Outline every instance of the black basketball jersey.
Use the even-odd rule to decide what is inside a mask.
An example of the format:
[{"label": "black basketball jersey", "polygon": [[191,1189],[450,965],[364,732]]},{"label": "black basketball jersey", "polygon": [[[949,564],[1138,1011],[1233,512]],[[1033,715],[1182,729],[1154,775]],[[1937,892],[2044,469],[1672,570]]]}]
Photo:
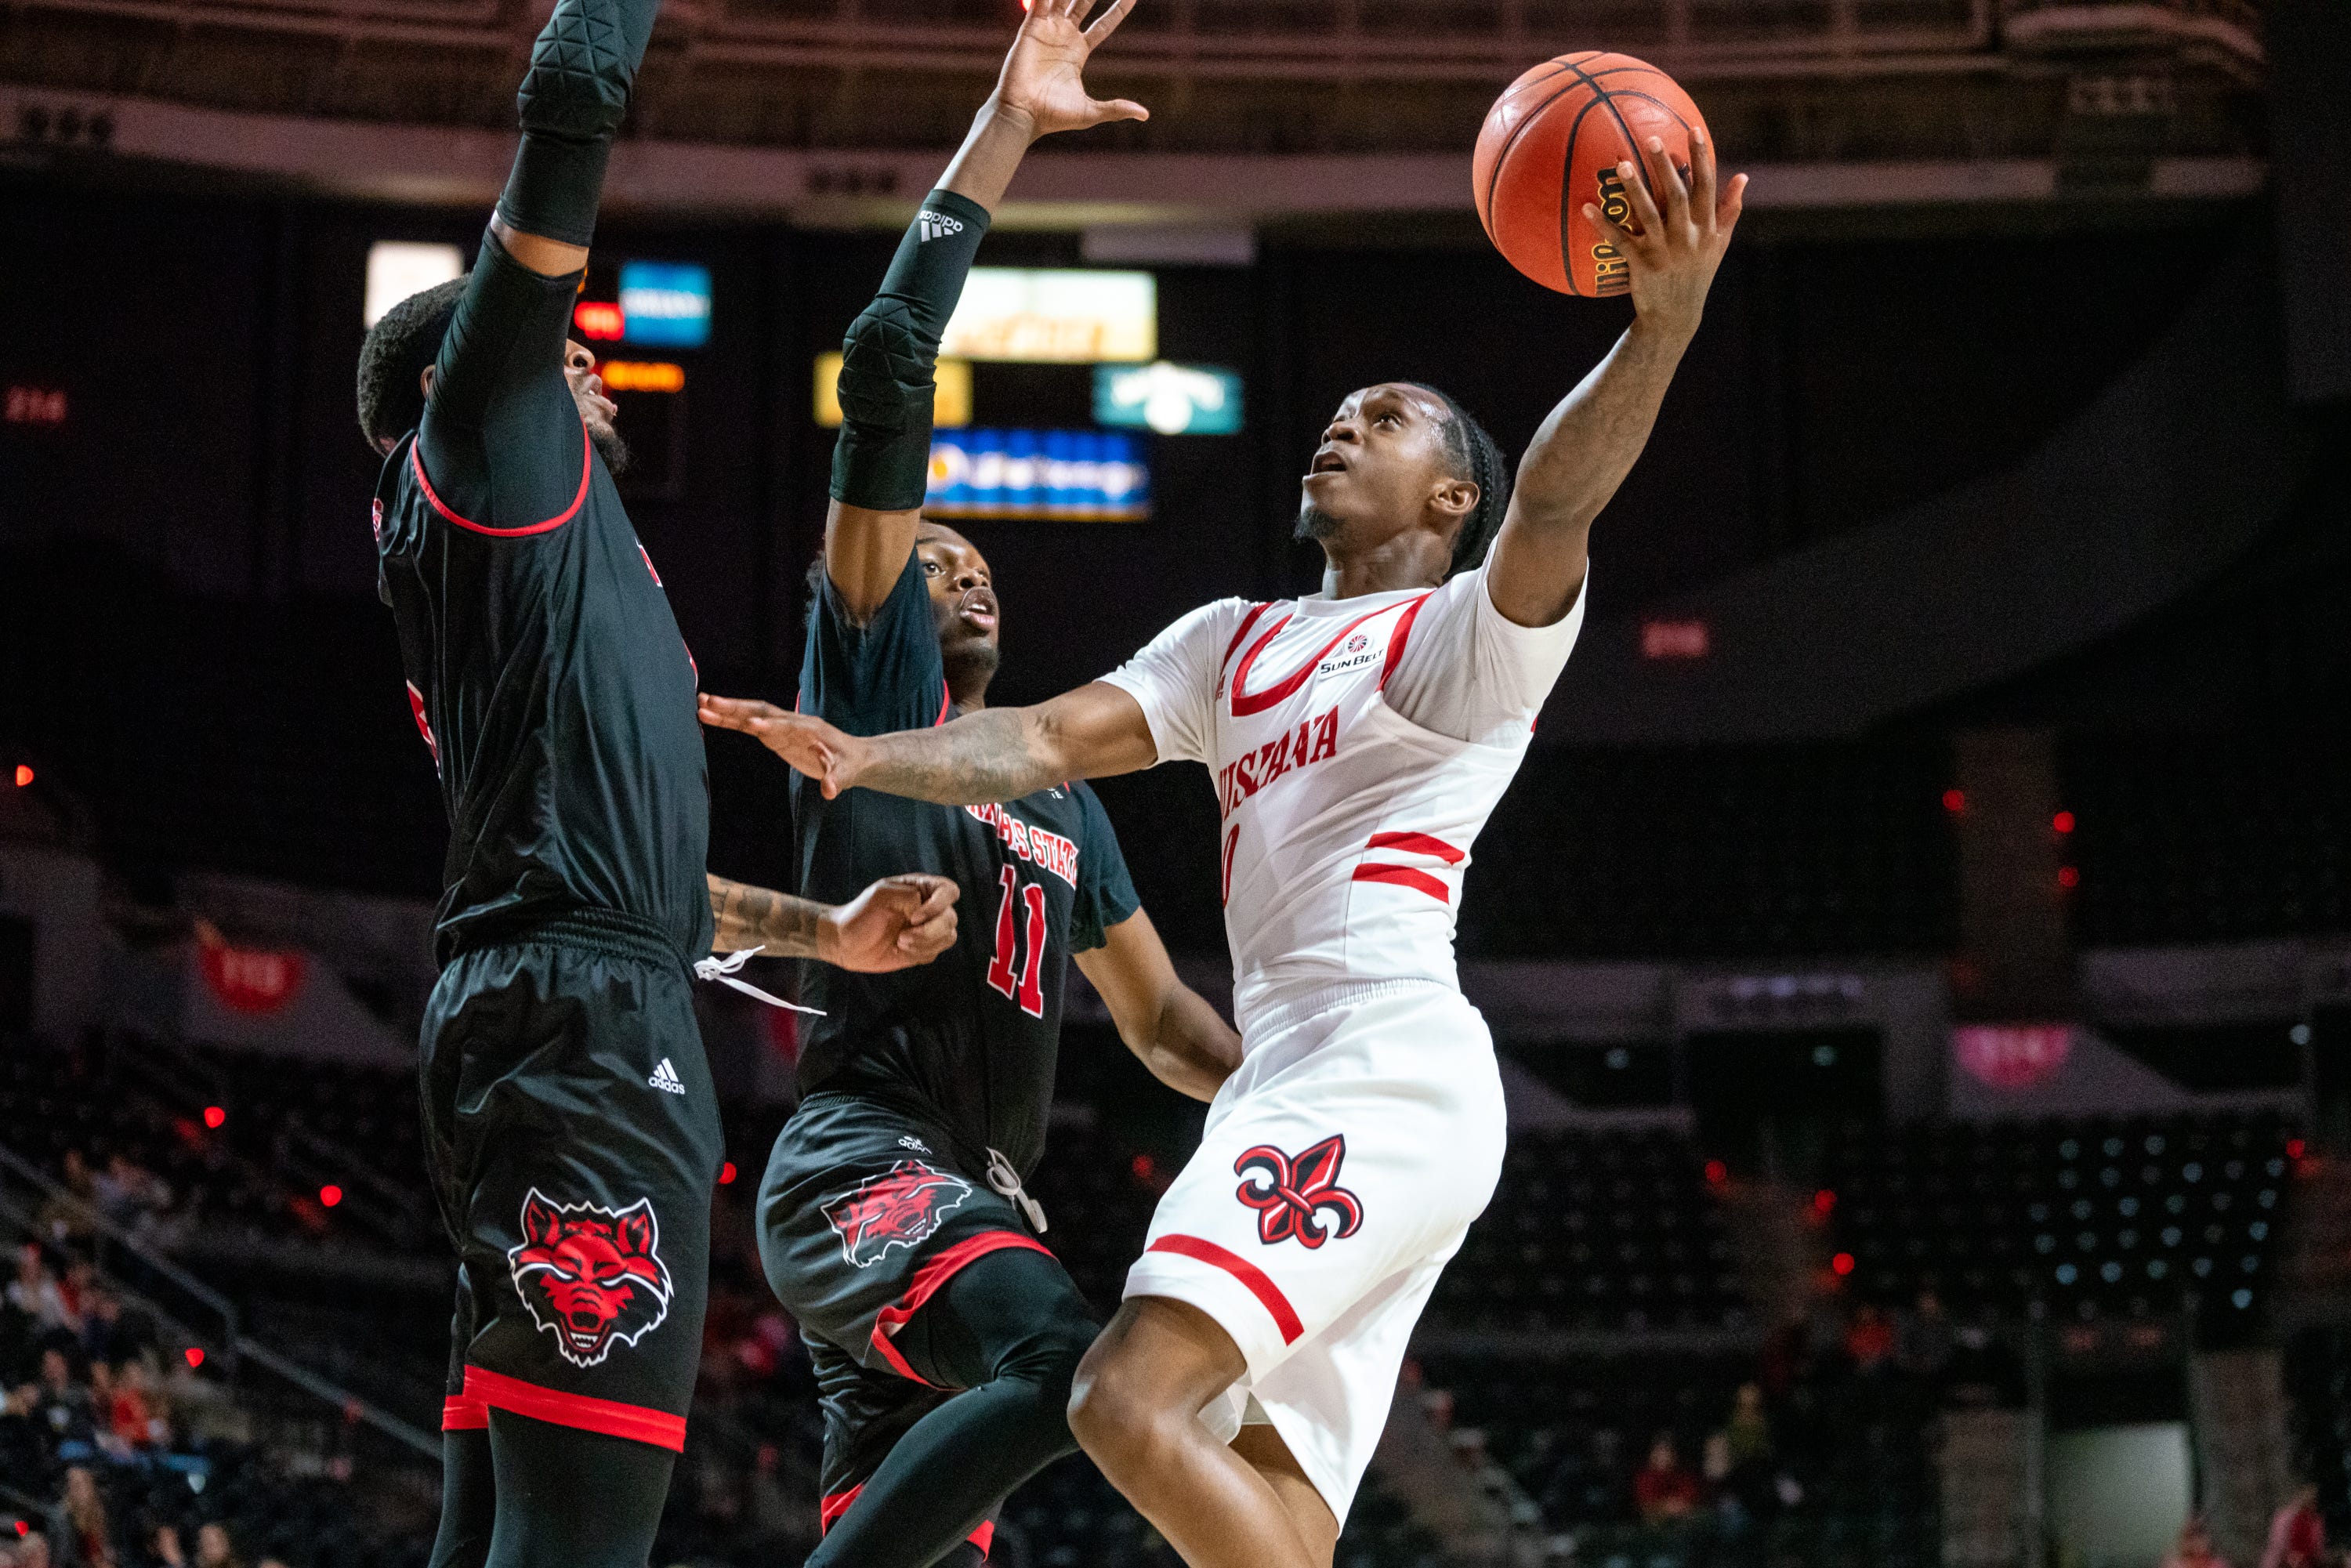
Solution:
[{"label": "black basketball jersey", "polygon": [[435,934],[441,956],[574,909],[610,910],[659,925],[686,962],[708,952],[713,933],[705,877],[708,808],[704,744],[696,712],[696,673],[650,558],[640,545],[605,465],[588,437],[560,367],[576,277],[547,279],[518,267],[486,235],[472,280],[448,331],[423,423],[388,458],[374,498],[380,592],[395,619],[414,719],[435,760],[452,830]]},{"label": "black basketball jersey", "polygon": [[[812,781],[795,774],[792,801],[799,831],[799,893],[812,899],[839,904],[883,875],[915,870],[952,877],[960,886],[958,943],[931,964],[889,975],[862,975],[809,965],[803,998],[827,1016],[807,1020],[799,1073],[803,1092],[830,1088],[911,1103],[956,1135],[974,1162],[997,1150],[1026,1178],[1041,1155],[1052,1091],[1067,957],[1103,944],[1105,929],[1130,917],[1139,906],[1115,834],[1096,796],[1081,782],[1062,783],[1001,805],[944,807],[855,788],[829,801]],[[913,555],[889,597],[864,628],[853,625],[821,572],[800,679],[799,707],[852,734],[873,735],[943,723],[951,716],[945,671],[922,561]]]}]

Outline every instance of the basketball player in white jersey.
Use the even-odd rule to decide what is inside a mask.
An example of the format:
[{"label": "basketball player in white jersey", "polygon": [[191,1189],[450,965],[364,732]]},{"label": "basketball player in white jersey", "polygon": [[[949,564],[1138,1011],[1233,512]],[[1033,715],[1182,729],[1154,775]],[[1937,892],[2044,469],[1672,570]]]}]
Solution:
[{"label": "basketball player in white jersey", "polygon": [[1328,558],[1322,594],[1268,604],[1223,600],[1184,617],[1105,679],[1030,708],[991,708],[925,731],[860,738],[767,706],[704,697],[705,721],[750,732],[834,793],[853,785],[954,805],[1011,800],[1060,780],[1123,773],[1176,758],[1206,762],[1219,793],[1220,861],[1245,1058],[1213,1102],[1200,1148],[1160,1203],[1121,1309],[1081,1366],[1071,1421],[1087,1453],[1194,1568],[1324,1568],[1384,1420],[1411,1330],[1445,1264],[1492,1194],[1504,1149],[1504,1107],[1487,1027],[1456,988],[1452,928],[1471,844],[1524,757],[1535,715],[1568,657],[1583,619],[1588,528],[1641,452],[1740,214],[1744,175],[1718,193],[1711,148],[1696,145],[1688,183],[1652,141],[1646,191],[1630,162],[1621,167],[1637,233],[1586,209],[1629,256],[1635,319],[1608,356],[1546,419],[1520,465],[1515,491],[1491,439],[1443,394],[1411,382],[1367,387],[1343,401],[1305,476],[1299,528]]}]

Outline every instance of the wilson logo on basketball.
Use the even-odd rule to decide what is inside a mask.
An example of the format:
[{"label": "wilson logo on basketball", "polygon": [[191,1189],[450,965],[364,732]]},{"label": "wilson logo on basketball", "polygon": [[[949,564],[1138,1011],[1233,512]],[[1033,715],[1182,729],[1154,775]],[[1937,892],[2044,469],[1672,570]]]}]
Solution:
[{"label": "wilson logo on basketball", "polygon": [[[1613,244],[1604,240],[1591,247],[1598,294],[1620,293],[1629,287],[1629,263]],[[1599,206],[1607,219],[1623,226],[1631,221],[1631,208],[1621,176],[1615,169],[1600,170],[1597,180]]]}]

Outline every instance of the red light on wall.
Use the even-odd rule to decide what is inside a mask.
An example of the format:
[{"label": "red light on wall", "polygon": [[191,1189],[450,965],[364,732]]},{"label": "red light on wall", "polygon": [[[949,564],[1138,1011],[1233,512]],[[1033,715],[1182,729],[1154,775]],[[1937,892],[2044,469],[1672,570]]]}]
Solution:
[{"label": "red light on wall", "polygon": [[2080,882],[2080,873],[2078,868],[2071,865],[2060,866],[2057,874],[2057,883],[2061,889],[2071,890],[2076,888]]},{"label": "red light on wall", "polygon": [[1641,639],[1642,656],[1654,660],[1696,660],[1707,657],[1710,647],[1710,632],[1707,622],[1696,620],[1647,620],[1642,623]]},{"label": "red light on wall", "polygon": [[203,1119],[206,1128],[217,1130],[225,1123],[226,1115],[225,1108],[218,1105],[207,1105],[203,1112]]},{"label": "red light on wall", "polygon": [[183,1351],[183,1356],[186,1363],[192,1369],[201,1367],[205,1358],[205,1353],[201,1347],[190,1346]]},{"label": "red light on wall", "polygon": [[2076,824],[2075,815],[2071,811],[2061,810],[2054,814],[2052,821],[2052,825],[2054,831],[2061,835],[2073,833]]},{"label": "red light on wall", "polygon": [[2285,1151],[2289,1158],[2298,1160],[2304,1156],[2307,1145],[2303,1138],[2296,1137],[2286,1140]]},{"label": "red light on wall", "polygon": [[1964,812],[1966,806],[1966,797],[1963,791],[1955,788],[1945,790],[1941,797],[1942,807],[1947,812],[1956,815]]},{"label": "red light on wall", "polygon": [[0,419],[8,423],[55,428],[66,424],[68,409],[67,393],[62,390],[10,384],[0,401]]},{"label": "red light on wall", "polygon": [[1837,1202],[1837,1196],[1832,1189],[1825,1189],[1817,1190],[1813,1197],[1812,1206],[1816,1214],[1825,1217],[1833,1211]]},{"label": "red light on wall", "polygon": [[340,1186],[329,1184],[322,1186],[319,1192],[319,1200],[323,1207],[331,1207],[338,1206],[342,1200],[344,1194]]},{"label": "red light on wall", "polygon": [[598,364],[597,372],[610,392],[679,392],[684,388],[684,368],[674,362],[653,361],[607,361]]},{"label": "red light on wall", "polygon": [[576,306],[574,317],[575,325],[583,338],[598,340],[617,340],[622,337],[625,329],[625,318],[619,305],[612,302],[583,302]]},{"label": "red light on wall", "polygon": [[1719,1185],[1727,1181],[1728,1175],[1727,1166],[1724,1162],[1719,1159],[1711,1159],[1706,1162],[1704,1168],[1704,1176],[1707,1182],[1713,1185]]},{"label": "red light on wall", "polygon": [[723,1163],[718,1177],[719,1186],[732,1185],[737,1177],[737,1168],[735,1163],[730,1160]]},{"label": "red light on wall", "polygon": [[1840,1277],[1848,1276],[1853,1273],[1857,1264],[1852,1253],[1841,1251],[1835,1254],[1831,1260],[1831,1267],[1834,1272]]},{"label": "red light on wall", "polygon": [[19,788],[29,787],[35,780],[35,771],[29,765],[19,764],[14,769],[13,776],[16,786]]}]

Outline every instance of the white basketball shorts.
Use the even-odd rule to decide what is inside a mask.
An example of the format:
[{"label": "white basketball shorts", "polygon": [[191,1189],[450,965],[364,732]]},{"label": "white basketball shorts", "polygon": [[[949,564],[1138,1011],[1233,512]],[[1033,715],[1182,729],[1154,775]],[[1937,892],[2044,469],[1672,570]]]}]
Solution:
[{"label": "white basketball shorts", "polygon": [[1356,983],[1317,993],[1246,1021],[1245,1060],[1211,1103],[1201,1145],[1157,1206],[1144,1253],[1129,1272],[1124,1295],[1166,1297],[1198,1307],[1227,1331],[1247,1360],[1247,1375],[1202,1416],[1228,1440],[1246,1419],[1270,1422],[1342,1522],[1384,1427],[1410,1335],[1443,1268],[1494,1192],[1505,1145],[1504,1102],[1489,1034],[1480,1015],[1455,989],[1427,981]]}]

